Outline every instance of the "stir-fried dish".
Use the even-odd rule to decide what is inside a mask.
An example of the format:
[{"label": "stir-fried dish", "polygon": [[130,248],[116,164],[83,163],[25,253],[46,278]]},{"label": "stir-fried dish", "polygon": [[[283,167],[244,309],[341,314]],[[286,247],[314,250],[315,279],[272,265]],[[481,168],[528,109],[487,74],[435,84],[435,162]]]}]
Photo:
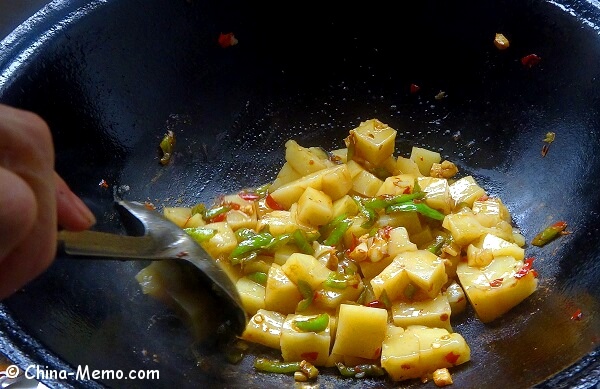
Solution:
[{"label": "stir-fried dish", "polygon": [[[245,308],[251,318],[241,338],[280,351],[282,360],[257,358],[254,365],[258,370],[293,374],[296,380],[303,381],[315,378],[320,367],[337,367],[342,376],[357,377],[386,375],[395,381],[417,378],[433,379],[439,387],[453,382],[449,369],[470,360],[470,349],[462,334],[453,331],[451,319],[471,305],[478,319],[486,323],[495,320],[536,291],[537,280],[531,259],[525,258],[524,237],[511,225],[511,215],[500,198],[489,196],[471,175],[461,176],[455,163],[442,159],[438,152],[415,146],[408,157],[395,155],[396,130],[376,119],[363,122],[344,139],[345,147],[329,151],[316,147],[305,147],[290,139],[285,146],[285,161],[273,183],[218,198],[214,204],[164,209],[165,216],[184,229],[225,269],[235,282]],[[146,293],[152,289],[154,264],[137,275]]]}]

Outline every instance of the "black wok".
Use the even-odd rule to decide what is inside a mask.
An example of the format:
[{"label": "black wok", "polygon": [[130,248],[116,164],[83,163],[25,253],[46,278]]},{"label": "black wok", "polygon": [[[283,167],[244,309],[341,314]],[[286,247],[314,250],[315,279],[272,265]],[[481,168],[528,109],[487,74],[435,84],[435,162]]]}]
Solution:
[{"label": "black wok", "polygon": [[[314,2],[266,4],[261,2],[180,0],[56,1],[31,18],[0,44],[0,101],[40,113],[53,130],[57,155],[56,169],[98,215],[97,231],[123,232],[113,205],[113,189],[129,200],[147,200],[159,205],[191,204],[271,180],[283,160],[283,142],[292,137],[305,146],[341,147],[341,138],[362,120],[377,118],[398,130],[397,149],[406,156],[413,144],[432,148],[459,165],[462,174],[473,174],[491,194],[501,196],[528,242],[544,226],[556,220],[567,220],[571,234],[543,248],[527,247],[527,256],[534,256],[540,280],[539,291],[495,323],[484,325],[468,315],[452,323],[472,346],[472,361],[454,370],[455,387],[592,387],[600,381],[600,363],[597,356],[600,331],[600,198],[598,186],[600,131],[600,10],[595,2],[579,0],[429,1],[400,2],[396,7],[374,3],[334,7]],[[254,373],[249,357],[239,365],[226,365],[219,350],[196,348],[184,326],[167,308],[143,295],[133,277],[143,264],[112,262],[80,262],[59,257],[46,273],[0,305],[0,350],[24,367],[32,364],[70,371],[87,364],[90,369],[159,369],[159,381],[46,379],[48,386],[101,387],[291,387],[292,377]],[[397,387],[386,380],[347,381],[327,372],[318,379],[323,387]],[[177,133],[177,151],[168,167],[159,164],[158,142],[168,128]],[[224,49],[217,42],[220,33],[234,32],[240,44]],[[512,45],[502,52],[491,43],[496,32],[505,33]],[[542,140],[549,130],[557,134],[546,157],[541,157]],[[529,69],[520,62],[525,55],[538,54],[542,61]],[[409,93],[412,82],[422,87],[417,94]],[[197,366],[198,354],[211,356]],[[447,94],[442,100],[434,98],[441,90]],[[102,179],[111,186],[107,189],[98,184]],[[578,309],[582,319],[571,318]]]}]

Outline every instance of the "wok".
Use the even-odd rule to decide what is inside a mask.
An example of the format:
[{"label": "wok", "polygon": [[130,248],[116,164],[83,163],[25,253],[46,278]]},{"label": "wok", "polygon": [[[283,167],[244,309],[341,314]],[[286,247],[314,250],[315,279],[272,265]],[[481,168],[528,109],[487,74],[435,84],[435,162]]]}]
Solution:
[{"label": "wok", "polygon": [[[94,229],[119,233],[125,231],[113,206],[114,190],[127,200],[150,201],[159,206],[208,202],[215,196],[272,180],[283,161],[283,143],[291,137],[305,146],[341,147],[341,138],[362,120],[377,118],[398,130],[397,148],[405,157],[413,145],[433,148],[458,165],[462,175],[471,174],[493,195],[501,196],[528,242],[543,227],[556,220],[567,220],[571,233],[540,249],[528,244],[526,254],[534,257],[541,285],[534,295],[497,321],[485,326],[468,314],[453,321],[453,326],[472,346],[471,362],[454,370],[454,387],[593,387],[600,379],[598,348],[600,328],[600,242],[598,238],[600,202],[597,175],[600,170],[600,62],[599,9],[596,2],[579,0],[423,1],[338,7],[316,2],[288,3],[182,0],[56,1],[36,14],[0,43],[0,101],[39,113],[52,127],[57,155],[56,169],[95,212],[99,222]],[[160,369],[160,381],[45,379],[50,387],[291,387],[292,377],[254,373],[249,356],[238,365],[227,365],[218,349],[195,347],[184,325],[166,307],[142,294],[133,276],[144,264],[102,261],[82,262],[59,256],[49,270],[0,305],[0,350],[22,366],[33,364],[71,372],[86,364],[91,369]],[[399,385],[380,379],[348,380],[325,371],[318,381],[323,387],[390,387]],[[167,129],[175,131],[178,143],[171,164],[159,164],[158,143]],[[223,49],[217,42],[220,33],[234,32],[239,44]],[[496,32],[505,33],[512,45],[502,52],[491,43]],[[550,131],[557,133],[546,157],[541,157],[544,135]],[[521,63],[522,56],[537,54],[542,61],[530,68]],[[412,83],[422,87],[418,93],[409,92]],[[197,366],[197,355],[210,356]],[[578,309],[582,314],[579,321],[571,318]],[[417,388],[418,381],[399,384]],[[447,97],[435,99],[441,90]]]}]

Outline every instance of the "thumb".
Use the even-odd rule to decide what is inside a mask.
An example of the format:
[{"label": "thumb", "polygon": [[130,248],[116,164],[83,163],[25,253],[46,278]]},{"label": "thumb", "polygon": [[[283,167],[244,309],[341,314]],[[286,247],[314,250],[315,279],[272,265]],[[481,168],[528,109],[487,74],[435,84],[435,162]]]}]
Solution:
[{"label": "thumb", "polygon": [[10,188],[10,190],[0,190],[0,232],[0,262],[16,248],[20,245],[21,241],[26,238],[33,228],[37,217],[37,204],[35,194],[28,184],[17,175],[6,169],[0,168],[0,182],[4,188]]}]

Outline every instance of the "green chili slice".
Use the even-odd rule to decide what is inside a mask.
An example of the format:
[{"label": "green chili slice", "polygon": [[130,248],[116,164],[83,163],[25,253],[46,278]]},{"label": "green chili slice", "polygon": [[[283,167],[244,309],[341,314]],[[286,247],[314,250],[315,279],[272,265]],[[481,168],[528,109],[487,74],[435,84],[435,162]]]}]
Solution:
[{"label": "green chili slice", "polygon": [[436,236],[435,241],[426,248],[427,250],[436,255],[439,255],[441,252],[442,247],[443,247],[446,242],[446,241],[445,237],[444,237],[440,235]]},{"label": "green chili slice", "polygon": [[239,258],[250,252],[264,248],[272,244],[275,239],[270,233],[265,232],[261,233],[258,233],[240,242],[236,247],[230,254],[230,258]]},{"label": "green chili slice", "polygon": [[282,373],[284,374],[289,373],[293,373],[301,370],[301,362],[283,362],[275,360],[264,358],[257,358],[254,363],[254,368],[261,371],[265,372],[274,373]]},{"label": "green chili slice", "polygon": [[160,160],[160,164],[164,165],[168,164],[171,158],[174,149],[175,143],[175,137],[173,131],[168,130],[161,141],[159,146],[162,152],[162,156]]},{"label": "green chili slice", "polygon": [[424,192],[418,192],[416,193],[405,194],[394,196],[381,196],[369,199],[363,201],[364,206],[375,210],[378,209],[382,209],[386,208],[391,205],[409,202],[416,199],[420,199],[426,196]]},{"label": "green chili slice", "polygon": [[405,202],[407,203],[403,203],[391,205],[386,208],[386,213],[403,212],[411,211],[415,211],[427,217],[437,220],[443,220],[445,216],[444,214],[428,206],[424,203]]},{"label": "green chili slice", "polygon": [[202,227],[197,227],[193,228],[184,228],[184,231],[197,242],[200,243],[206,242],[216,235],[217,231],[218,230],[210,228]]},{"label": "green chili slice", "polygon": [[207,221],[209,221],[214,218],[231,210],[231,207],[223,205],[219,206],[206,210],[203,215],[203,219]]},{"label": "green chili slice", "polygon": [[348,285],[348,284],[347,280],[337,273],[331,273],[328,277],[323,283],[323,287],[324,286],[331,289],[336,289],[341,290],[345,289]]},{"label": "green chili slice", "polygon": [[372,377],[381,376],[385,375],[385,371],[380,366],[373,364],[363,364],[352,367],[347,366],[340,362],[337,362],[336,365],[341,375],[345,377],[353,377],[357,378]]},{"label": "green chili slice", "polygon": [[534,237],[531,244],[536,246],[541,247],[547,244],[556,238],[560,235],[564,234],[564,230],[567,228],[567,223],[563,221],[559,221],[546,228],[539,233]]},{"label": "green chili slice", "polygon": [[311,255],[314,254],[314,250],[308,239],[307,235],[302,230],[298,229],[292,234],[292,237],[295,243],[298,247],[302,253]]},{"label": "green chili slice", "polygon": [[262,272],[255,272],[247,275],[245,276],[249,279],[261,285],[266,285],[267,280],[268,276],[266,273]]},{"label": "green chili slice", "polygon": [[323,242],[324,245],[333,246],[337,245],[343,237],[346,232],[352,224],[352,220],[346,219],[346,215],[342,215],[336,219],[342,217],[341,220],[335,220],[331,227],[331,230],[327,237]]},{"label": "green chili slice", "polygon": [[303,280],[299,280],[297,284],[298,289],[303,299],[298,303],[297,307],[297,311],[301,312],[306,310],[312,303],[314,298],[314,294],[311,286],[307,282]]},{"label": "green chili slice", "polygon": [[306,332],[322,332],[328,327],[330,319],[328,313],[323,313],[314,317],[306,319],[301,319],[293,320],[293,325],[301,331]]}]

